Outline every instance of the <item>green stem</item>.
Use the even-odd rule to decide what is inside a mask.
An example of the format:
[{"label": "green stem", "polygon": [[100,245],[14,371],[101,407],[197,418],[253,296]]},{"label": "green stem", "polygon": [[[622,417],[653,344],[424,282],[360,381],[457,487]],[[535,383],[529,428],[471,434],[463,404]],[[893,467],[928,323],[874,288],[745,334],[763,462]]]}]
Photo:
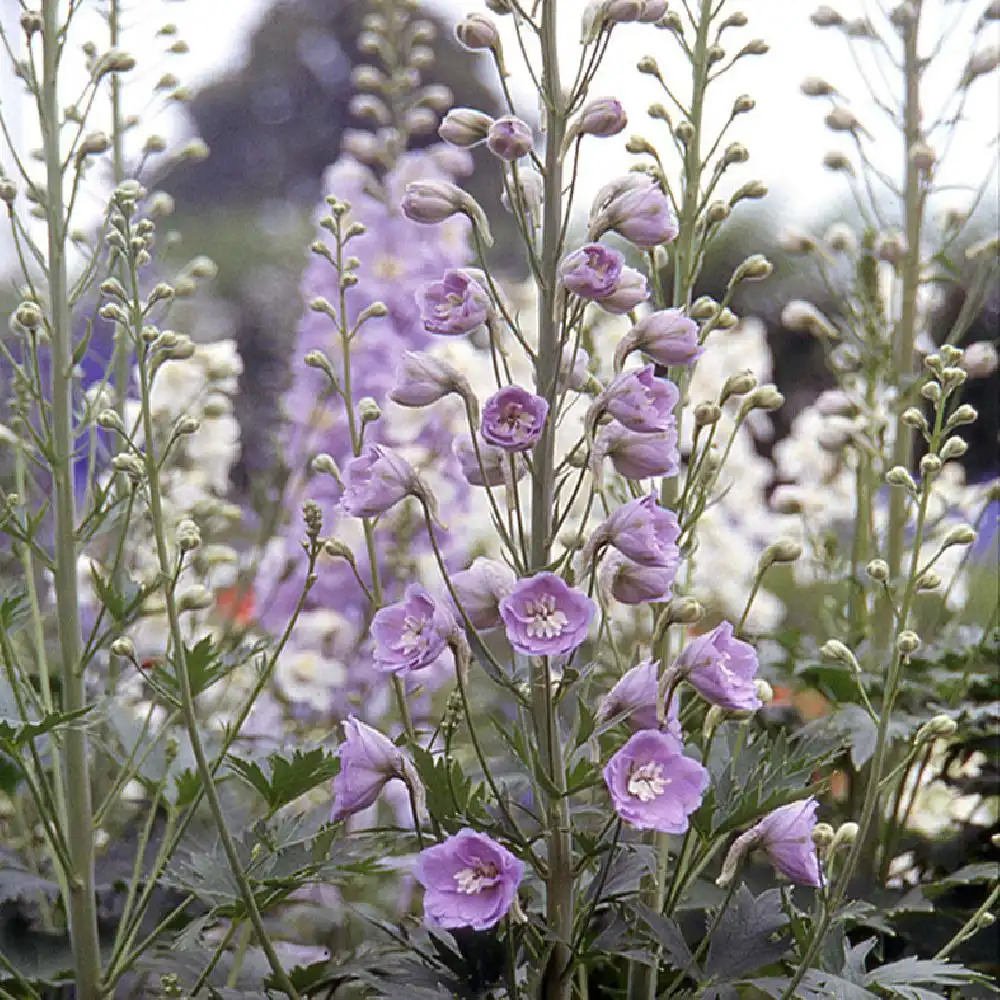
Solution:
[{"label": "green stem", "polygon": [[[39,107],[46,176],[47,245],[50,306],[51,369],[50,392],[53,449],[52,484],[55,514],[54,577],[61,662],[63,710],[77,713],[86,707],[85,681],[80,666],[82,637],[77,582],[77,554],[73,468],[74,445],[72,396],[73,347],[68,295],[66,236],[68,225],[64,210],[62,166],[60,152],[60,104],[58,86],[61,34],[58,0],[42,0],[43,76]],[[69,885],[68,910],[74,960],[75,985],[77,1000],[99,1000],[101,964],[96,911],[90,761],[87,728],[78,721],[68,728],[64,736],[67,834],[73,870]]]}]

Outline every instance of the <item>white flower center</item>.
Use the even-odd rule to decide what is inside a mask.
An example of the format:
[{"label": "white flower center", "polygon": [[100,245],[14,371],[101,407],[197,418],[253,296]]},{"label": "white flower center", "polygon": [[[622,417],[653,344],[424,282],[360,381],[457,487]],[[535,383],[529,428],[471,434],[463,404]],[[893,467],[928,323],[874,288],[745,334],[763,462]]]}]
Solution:
[{"label": "white flower center", "polygon": [[534,619],[527,624],[526,631],[528,636],[549,639],[560,635],[569,622],[565,613],[556,608],[556,601],[554,595],[544,595],[535,601],[527,601],[525,607],[526,613]]},{"label": "white flower center", "polygon": [[400,635],[399,644],[400,648],[406,653],[425,648],[427,644],[427,637],[423,634],[427,624],[425,619],[409,615],[404,618],[404,627]]},{"label": "white flower center", "polygon": [[633,770],[629,778],[628,789],[629,794],[643,802],[649,802],[663,794],[666,786],[670,784],[670,779],[663,776],[663,765],[651,761]]},{"label": "white flower center", "polygon": [[494,882],[498,874],[496,866],[491,863],[474,866],[458,871],[454,876],[457,886],[457,892],[472,895],[477,894]]}]

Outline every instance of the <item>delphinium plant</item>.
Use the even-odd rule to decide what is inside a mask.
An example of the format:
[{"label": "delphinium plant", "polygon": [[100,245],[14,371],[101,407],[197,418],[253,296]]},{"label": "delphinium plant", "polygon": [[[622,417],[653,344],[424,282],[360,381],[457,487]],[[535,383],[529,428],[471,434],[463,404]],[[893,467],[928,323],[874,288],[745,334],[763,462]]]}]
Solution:
[{"label": "delphinium plant", "polygon": [[[37,103],[45,181],[18,159],[45,238],[36,240],[15,183],[2,181],[27,290],[11,321],[15,490],[4,487],[2,525],[23,570],[1,605],[0,776],[8,803],[0,885],[13,885],[33,953],[0,938],[3,995],[37,998],[71,982],[75,996],[317,996],[570,998],[947,996],[979,978],[949,957],[988,924],[996,887],[932,954],[887,955],[880,940],[905,906],[868,889],[891,889],[893,849],[935,745],[953,732],[980,664],[949,666],[947,693],[911,683],[950,599],[968,609],[969,564],[959,559],[951,587],[937,566],[976,537],[971,526],[932,502],[960,445],[962,354],[950,344],[928,350],[924,374],[913,371],[921,316],[920,222],[904,243],[864,233],[843,327],[799,307],[808,328],[851,343],[834,357],[845,397],[865,418],[845,436],[830,474],[855,477],[847,555],[814,529],[811,494],[763,514],[738,557],[699,541],[751,462],[748,432],[784,401],[732,344],[756,344],[731,309],[733,291],[773,270],[759,253],[740,263],[718,302],[693,292],[712,237],[765,188],[739,171],[750,153],[730,132],[755,102],[725,92],[729,67],[767,51],[729,0],[668,6],[661,0],[599,0],[580,12],[500,0],[460,21],[456,36],[494,71],[508,111],[495,118],[425,84],[427,26],[411,2],[373,3],[354,110],[374,127],[354,134],[326,181],[287,416],[285,509],[257,576],[223,544],[238,514],[223,494],[235,443],[229,400],[238,360],[164,327],[174,301],[214,268],[204,259],[165,282],[152,259],[160,202],[126,168],[120,89],[111,86],[112,133],[102,141],[63,111],[60,67],[80,4],[51,1],[21,19],[28,55],[19,72]],[[637,66],[663,89],[648,134],[626,140],[639,164],[583,201],[581,169],[629,127],[621,101],[591,90],[610,45],[627,32],[655,52]],[[472,166],[494,173],[519,234],[530,287],[510,283],[491,263],[491,219],[459,183]],[[90,158],[111,152],[112,194],[89,254],[70,257],[70,212]],[[107,381],[82,392],[74,366],[88,349],[83,291],[95,287],[116,343]],[[838,711],[810,726],[771,713],[774,686],[820,683]],[[118,41],[119,7],[109,0],[109,45],[86,49],[87,101],[134,64]],[[770,633],[783,601],[805,637],[777,655]],[[77,453],[99,440],[112,452],[78,484]],[[889,21],[915,56],[920,6]],[[922,432],[928,449],[915,470],[898,434]],[[520,106],[509,73],[530,78],[539,106]],[[413,154],[409,137],[436,128],[442,145]],[[904,492],[881,516],[880,483]],[[819,599],[803,613],[789,582]],[[580,16],[581,42],[568,51],[562,40]],[[907,164],[926,162],[907,132]],[[748,502],[765,491],[755,466]]]}]

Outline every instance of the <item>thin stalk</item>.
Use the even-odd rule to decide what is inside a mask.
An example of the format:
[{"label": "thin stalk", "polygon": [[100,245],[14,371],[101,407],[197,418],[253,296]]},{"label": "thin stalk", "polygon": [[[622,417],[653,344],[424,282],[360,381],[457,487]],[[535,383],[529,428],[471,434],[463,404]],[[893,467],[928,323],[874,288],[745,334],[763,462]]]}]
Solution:
[{"label": "thin stalk", "polygon": [[[558,369],[561,355],[560,312],[557,271],[561,248],[563,205],[563,166],[561,158],[567,119],[567,109],[561,83],[558,56],[557,0],[542,0],[539,35],[542,59],[542,97],[546,111],[546,140],[543,202],[539,332],[535,365],[536,391],[547,400],[550,413],[556,413]],[[543,985],[543,1000],[569,1000],[572,990],[571,951],[574,923],[574,886],[568,802],[564,794],[547,797],[548,875],[546,882],[546,916],[549,932],[555,941]],[[549,563],[555,475],[555,421],[549,420],[534,450],[532,465],[530,563],[533,572],[539,572]],[[565,791],[565,772],[556,711],[551,697],[550,674],[546,658],[532,658],[530,670],[533,727],[545,768],[558,793]]]},{"label": "thin stalk", "polygon": [[[60,106],[58,82],[61,35],[58,0],[42,0],[43,78],[38,102],[46,176],[47,244],[50,305],[51,370],[50,393],[54,455],[51,467],[55,516],[54,577],[61,663],[63,708],[68,712],[78,712],[86,707],[85,680],[80,668],[82,636],[77,581],[76,519],[73,474],[73,432],[72,395],[73,347],[68,295],[66,236],[68,225],[64,210],[63,175],[60,154]],[[100,995],[101,964],[96,911],[93,829],[87,729],[78,721],[68,728],[64,736],[67,831],[72,867],[68,904],[77,1000],[97,1000]]]}]

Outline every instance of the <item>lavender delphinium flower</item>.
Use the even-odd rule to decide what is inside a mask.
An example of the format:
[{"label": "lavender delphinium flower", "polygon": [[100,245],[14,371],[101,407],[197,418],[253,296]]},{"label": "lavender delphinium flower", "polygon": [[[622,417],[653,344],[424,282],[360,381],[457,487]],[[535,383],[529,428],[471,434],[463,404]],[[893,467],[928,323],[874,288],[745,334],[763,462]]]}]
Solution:
[{"label": "lavender delphinium flower", "polygon": [[441,280],[429,283],[421,290],[418,296],[421,317],[424,327],[429,333],[452,336],[469,334],[484,326],[489,313],[490,304],[487,292],[468,272],[460,269],[447,270]]},{"label": "lavender delphinium flower", "polygon": [[469,485],[482,487],[486,486],[495,487],[504,483],[508,468],[507,455],[503,450],[489,444],[479,435],[477,456],[476,448],[470,435],[457,435],[452,442],[453,454],[460,463],[462,474]]},{"label": "lavender delphinium flower", "polygon": [[516,116],[506,115],[494,121],[489,130],[486,140],[487,146],[493,154],[505,161],[514,161],[528,154],[533,147],[533,140],[530,126]]},{"label": "lavender delphinium flower", "polygon": [[611,757],[603,772],[616,811],[625,822],[638,829],[652,829],[664,833],[681,834],[688,829],[690,814],[699,808],[709,781],[709,773],[700,763],[684,756],[681,741],[668,733],[653,729],[646,729],[634,734],[620,750]]},{"label": "lavender delphinium flower", "polygon": [[615,548],[630,560],[646,566],[678,566],[679,560],[677,541],[680,536],[680,526],[674,511],[659,506],[655,492],[620,505],[596,529],[584,550],[585,558],[599,545],[607,545]]},{"label": "lavender delphinium flower", "polygon": [[676,308],[655,311],[639,321],[620,342],[615,352],[615,365],[620,368],[629,354],[636,350],[640,351],[660,365],[667,367],[675,365],[692,365],[705,351],[700,345],[698,325]]},{"label": "lavender delphinium flower", "polygon": [[544,398],[537,396],[518,386],[509,386],[492,395],[485,403],[482,416],[482,437],[489,443],[509,452],[519,452],[529,450],[541,436],[548,413],[548,404]]},{"label": "lavender delphinium flower", "polygon": [[642,433],[665,432],[675,427],[674,410],[679,400],[679,393],[675,385],[667,379],[656,377],[654,365],[647,365],[640,369],[620,373],[612,379],[595,404],[595,409],[604,409],[629,430]]},{"label": "lavender delphinium flower", "polygon": [[[651,659],[646,659],[626,672],[601,701],[596,716],[597,721],[604,722],[624,713],[627,724],[634,730],[656,729],[660,728],[657,716],[658,685],[657,664]],[[667,708],[663,729],[680,740],[682,733],[678,716],[679,708],[679,697],[674,693]]]},{"label": "lavender delphinium flower", "polygon": [[454,573],[450,579],[451,585],[465,614],[476,629],[486,630],[497,627],[502,623],[499,608],[499,602],[512,591],[516,582],[516,577],[512,569],[504,563],[497,560],[480,557],[474,560],[468,569]]},{"label": "lavender delphinium flower", "polygon": [[594,459],[609,458],[618,473],[628,479],[640,480],[651,477],[675,475],[679,471],[680,460],[675,423],[671,422],[669,429],[662,432],[646,433],[632,431],[617,422],[613,422],[601,428],[596,437]]},{"label": "lavender delphinium flower", "polygon": [[589,243],[565,256],[559,266],[560,282],[572,293],[589,300],[599,300],[614,292],[624,267],[624,256],[618,251],[598,243]]},{"label": "lavender delphinium flower", "polygon": [[609,137],[619,134],[628,125],[628,119],[625,111],[620,101],[615,98],[606,97],[591,99],[581,111],[578,123],[579,134],[599,137]]},{"label": "lavender delphinium flower", "polygon": [[523,863],[504,847],[485,835],[466,828],[442,842],[422,851],[417,857],[414,873],[417,880],[424,888],[424,912],[432,923],[443,928],[470,927],[480,932],[494,926],[507,914],[514,902],[524,871]]},{"label": "lavender delphinium flower", "polygon": [[758,668],[757,654],[750,644],[735,638],[732,623],[723,622],[710,632],[692,640],[677,658],[671,669],[678,672],[708,701],[723,708],[735,711],[756,711],[762,704],[756,690],[754,682]]},{"label": "lavender delphinium flower", "polygon": [[780,807],[767,814],[759,823],[736,839],[727,855],[718,881],[720,885],[728,884],[735,876],[739,863],[750,851],[757,849],[764,851],[775,869],[794,883],[821,888],[823,880],[813,834],[816,825],[817,799],[810,797]]},{"label": "lavender delphinium flower", "polygon": [[630,267],[624,267],[615,289],[611,293],[599,300],[600,307],[606,311],[616,315],[624,314],[629,312],[648,298],[647,282],[645,276],[635,269]]},{"label": "lavender delphinium flower", "polygon": [[499,607],[509,641],[516,650],[526,655],[559,655],[571,653],[585,641],[596,609],[593,601],[581,592],[570,587],[562,578],[551,572],[542,572],[531,577],[519,580],[511,592],[501,600]]},{"label": "lavender delphinium flower", "polygon": [[400,405],[410,407],[425,407],[454,392],[464,396],[471,393],[471,388],[466,378],[451,365],[426,352],[416,352],[406,351],[403,355],[397,368],[395,384],[389,393],[389,399]]},{"label": "lavender delphinium flower", "polygon": [[598,194],[592,211],[589,235],[594,240],[612,229],[638,247],[649,249],[675,239],[678,233],[678,225],[668,199],[656,182],[646,174],[632,174],[606,185]]},{"label": "lavender delphinium flower", "polygon": [[382,733],[350,715],[343,724],[345,737],[338,749],[340,769],[333,782],[334,801],[331,816],[331,822],[339,821],[374,804],[386,784],[397,778],[407,783],[418,798],[422,793],[422,787],[410,758]]},{"label": "lavender delphinium flower", "polygon": [[372,620],[371,633],[375,643],[374,660],[376,668],[384,672],[406,673],[432,666],[445,651],[448,641],[458,627],[451,610],[444,602],[435,601],[421,584],[410,584],[401,602],[380,609]]},{"label": "lavender delphinium flower", "polygon": [[447,113],[438,128],[439,137],[450,144],[462,148],[468,148],[484,142],[493,123],[492,117],[478,110],[467,108],[454,108]]},{"label": "lavender delphinium flower", "polygon": [[602,589],[620,603],[631,605],[665,602],[670,599],[679,561],[662,565],[648,566],[632,561],[614,551],[603,560],[600,569],[600,578]]},{"label": "lavender delphinium flower", "polygon": [[344,490],[342,501],[343,508],[349,515],[357,517],[374,517],[387,511],[405,497],[414,493],[418,486],[417,475],[409,463],[389,449],[373,444],[365,447],[359,456],[348,462],[343,472]]}]

